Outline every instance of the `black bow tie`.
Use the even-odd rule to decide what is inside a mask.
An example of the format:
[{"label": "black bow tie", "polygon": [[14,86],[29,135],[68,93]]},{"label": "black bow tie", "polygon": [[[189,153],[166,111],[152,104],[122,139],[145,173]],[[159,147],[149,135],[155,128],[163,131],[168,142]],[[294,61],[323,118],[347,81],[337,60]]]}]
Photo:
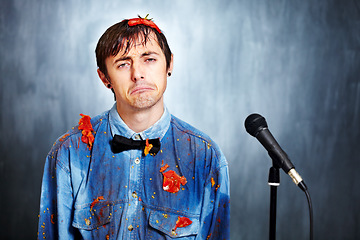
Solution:
[{"label": "black bow tie", "polygon": [[[115,135],[113,139],[111,144],[112,150],[115,153],[120,153],[120,152],[129,150],[134,149],[138,149],[143,150],[146,156],[148,152],[152,155],[156,155],[160,149],[160,140],[159,138],[155,139],[141,140],[135,140],[124,137],[119,135]],[[148,148],[146,151],[146,146],[148,146]]]}]

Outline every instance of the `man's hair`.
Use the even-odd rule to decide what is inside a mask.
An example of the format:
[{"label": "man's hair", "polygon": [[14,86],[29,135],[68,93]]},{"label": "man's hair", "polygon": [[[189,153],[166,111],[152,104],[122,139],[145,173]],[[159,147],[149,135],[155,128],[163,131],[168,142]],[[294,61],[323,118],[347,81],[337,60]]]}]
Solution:
[{"label": "man's hair", "polygon": [[169,69],[171,60],[171,56],[172,54],[167,42],[165,35],[161,32],[160,34],[157,30],[145,25],[141,24],[133,26],[128,26],[128,20],[124,20],[108,28],[100,38],[95,49],[97,65],[100,71],[105,74],[108,78],[108,74],[105,62],[106,58],[112,56],[116,56],[120,51],[124,51],[125,54],[132,48],[137,41],[141,40],[144,46],[148,40],[151,33],[155,34],[157,39],[156,39],[165,56],[167,69]]}]

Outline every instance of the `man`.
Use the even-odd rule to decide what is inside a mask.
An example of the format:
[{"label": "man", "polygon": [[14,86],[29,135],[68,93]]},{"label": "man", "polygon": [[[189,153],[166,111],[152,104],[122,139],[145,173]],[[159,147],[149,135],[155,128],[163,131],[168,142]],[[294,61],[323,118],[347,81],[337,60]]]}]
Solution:
[{"label": "man", "polygon": [[113,91],[116,101],[112,109],[91,119],[83,114],[78,125],[57,140],[48,155],[43,176],[39,222],[39,239],[158,239],[229,239],[229,225],[230,213],[228,164],[219,147],[206,135],[184,122],[171,115],[164,105],[163,96],[167,81],[173,68],[173,57],[163,33],[150,19],[140,18],[125,20],[110,27],[101,37],[96,48],[98,75],[104,84]]}]

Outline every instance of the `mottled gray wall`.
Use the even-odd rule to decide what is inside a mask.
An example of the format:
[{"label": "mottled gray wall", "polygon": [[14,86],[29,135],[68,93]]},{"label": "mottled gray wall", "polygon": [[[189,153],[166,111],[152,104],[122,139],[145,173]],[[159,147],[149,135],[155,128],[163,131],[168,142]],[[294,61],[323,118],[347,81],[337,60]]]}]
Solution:
[{"label": "mottled gray wall", "polygon": [[[167,36],[175,57],[174,75],[169,79],[166,102],[171,112],[209,134],[222,148],[230,163],[231,187],[231,239],[266,239],[268,235],[269,188],[266,182],[271,161],[262,146],[244,130],[243,122],[250,113],[257,112],[266,117],[271,131],[288,154],[308,185],[313,200],[316,239],[360,239],[360,193],[359,189],[360,151],[360,12],[358,0],[341,1],[329,0],[318,1],[304,0],[228,0],[126,1],[96,1],[0,0],[0,76],[1,80],[0,157],[0,238],[5,239],[32,239],[36,238],[40,187],[45,156],[56,138],[78,122],[80,112],[94,116],[108,109],[113,103],[112,95],[97,78],[94,51],[97,40],[107,27],[120,20],[149,13]],[[278,191],[278,239],[307,239],[309,228],[308,210],[305,196],[282,171],[281,176],[282,183]]]}]

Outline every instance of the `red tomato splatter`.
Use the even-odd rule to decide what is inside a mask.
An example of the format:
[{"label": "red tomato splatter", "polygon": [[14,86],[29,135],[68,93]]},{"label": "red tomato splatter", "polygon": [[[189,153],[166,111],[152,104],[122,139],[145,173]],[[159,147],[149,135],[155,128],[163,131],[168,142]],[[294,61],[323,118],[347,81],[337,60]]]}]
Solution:
[{"label": "red tomato splatter", "polygon": [[100,200],[104,200],[104,197],[102,196],[97,197],[91,204],[90,207],[90,212],[96,203],[97,204]]},{"label": "red tomato splatter", "polygon": [[212,186],[212,188],[215,184],[214,178],[211,178],[211,182]]},{"label": "red tomato splatter", "polygon": [[78,129],[81,130],[82,130],[82,135],[81,140],[88,145],[89,150],[91,150],[94,141],[94,137],[92,133],[93,129],[93,128],[90,121],[91,120],[90,116],[82,114],[79,114],[83,117],[79,120],[79,124]]},{"label": "red tomato splatter", "polygon": [[146,144],[144,150],[144,155],[147,156],[152,148],[153,146],[153,145],[148,143],[149,139],[147,137],[146,142]]},{"label": "red tomato splatter", "polygon": [[172,170],[170,170],[166,172],[162,172],[164,178],[163,181],[163,190],[164,190],[171,193],[175,193],[179,191],[180,189],[180,184],[184,186],[187,182],[186,178],[183,176],[181,177]]},{"label": "red tomato splatter", "polygon": [[169,166],[167,163],[165,166],[161,167],[160,171],[161,173],[165,171]]},{"label": "red tomato splatter", "polygon": [[176,230],[178,228],[182,228],[190,225],[191,223],[192,225],[192,221],[189,218],[185,217],[178,217],[178,221],[177,219],[176,224],[174,230]]}]

